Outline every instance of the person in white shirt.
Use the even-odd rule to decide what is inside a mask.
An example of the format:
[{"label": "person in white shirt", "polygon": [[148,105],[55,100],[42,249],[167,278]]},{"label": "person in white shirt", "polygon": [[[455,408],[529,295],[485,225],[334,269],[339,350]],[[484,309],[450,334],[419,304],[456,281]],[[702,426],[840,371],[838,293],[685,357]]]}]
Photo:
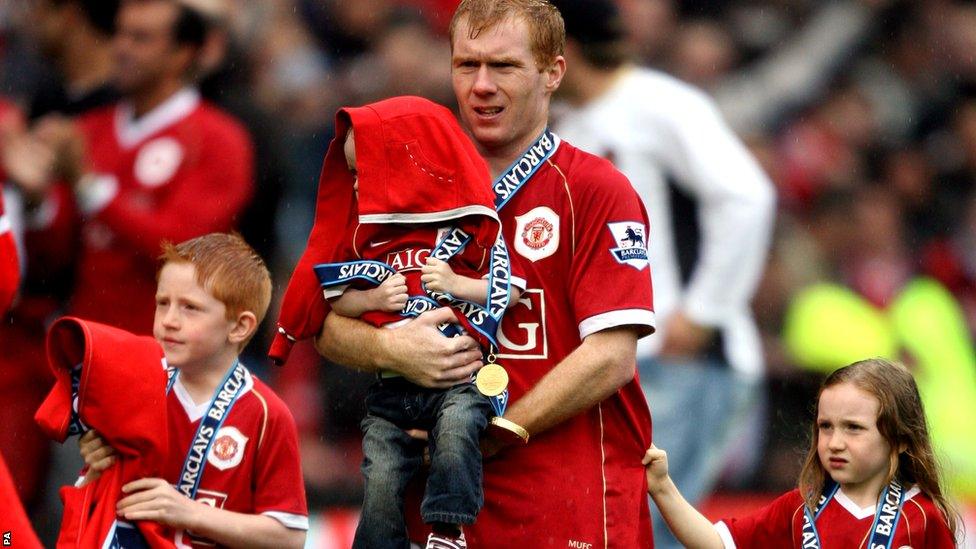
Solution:
[{"label": "person in white shirt", "polygon": [[[654,299],[659,332],[639,342],[638,359],[641,381],[653,413],[655,445],[669,448],[674,481],[693,503],[708,493],[717,478],[732,427],[756,401],[764,367],[759,336],[749,306],[765,262],[774,218],[775,194],[771,183],[739,138],[727,126],[713,101],[702,92],[666,74],[634,65],[627,58],[622,26],[613,0],[554,0],[566,20],[568,69],[563,85],[563,97],[569,104],[556,120],[555,132],[587,151],[610,159],[630,180],[642,198],[653,223],[648,232],[648,250],[654,281]],[[697,253],[681,237],[680,230],[695,230],[695,220],[673,209],[672,187],[692,200],[697,210]],[[663,523],[654,524],[657,547],[678,546]],[[683,273],[681,258],[691,258],[694,263]]]}]

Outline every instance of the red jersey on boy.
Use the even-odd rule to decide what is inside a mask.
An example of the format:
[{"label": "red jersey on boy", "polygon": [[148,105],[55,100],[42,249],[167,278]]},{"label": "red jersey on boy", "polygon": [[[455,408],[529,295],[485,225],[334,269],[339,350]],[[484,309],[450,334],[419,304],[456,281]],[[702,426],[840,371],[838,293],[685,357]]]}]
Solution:
[{"label": "red jersey on boy", "polygon": [[[511,255],[521,261],[528,287],[517,304],[505,314],[499,335],[500,359],[509,373],[511,402],[518,400],[589,335],[608,328],[629,325],[638,327],[642,336],[654,330],[650,271],[646,251],[648,220],[643,205],[627,179],[608,162],[552,137],[556,151],[499,212]],[[652,542],[644,472],[639,459],[651,441],[651,420],[646,401],[636,378],[600,404],[532,438],[527,446],[511,446],[484,464],[485,505],[475,524],[464,529],[470,546],[525,547],[650,547]]]},{"label": "red jersey on boy", "polygon": [[[270,516],[289,528],[308,530],[308,514],[299,456],[296,427],[290,411],[271,389],[248,372],[239,397],[215,435],[203,471],[196,499],[224,510]],[[210,406],[210,401],[196,405],[177,377],[167,396],[167,409],[170,433],[170,454],[165,479],[178,479],[201,419]],[[178,532],[175,540],[178,547],[214,547],[213,543],[185,532]]]},{"label": "red jersey on boy", "polygon": [[[802,531],[804,520],[804,502],[798,490],[793,490],[777,499],[758,513],[742,519],[726,519],[715,524],[727,548],[803,548]],[[941,549],[955,548],[956,544],[943,516],[934,503],[914,486],[906,492],[900,517],[890,546]],[[815,521],[822,548],[865,548],[875,516],[875,506],[862,509],[839,489]]]}]

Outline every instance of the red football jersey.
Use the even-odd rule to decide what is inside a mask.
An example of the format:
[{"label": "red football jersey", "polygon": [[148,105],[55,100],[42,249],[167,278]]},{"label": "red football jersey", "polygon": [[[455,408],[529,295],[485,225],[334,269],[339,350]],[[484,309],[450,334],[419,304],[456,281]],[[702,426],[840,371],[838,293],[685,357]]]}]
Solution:
[{"label": "red football jersey", "polygon": [[210,232],[231,230],[253,190],[253,154],[249,137],[237,122],[200,99],[198,92],[187,88],[136,120],[125,103],[93,111],[79,118],[79,126],[85,137],[90,167],[98,192],[91,193],[88,203],[79,204],[85,217],[75,292],[70,305],[71,313],[141,334],[151,333],[158,257],[162,240],[178,242]]},{"label": "red football jersey", "polygon": [[[384,262],[406,278],[409,296],[426,296],[421,279],[421,270],[433,249],[446,233],[449,227],[415,227],[408,229],[398,225],[362,225],[356,233],[354,248],[356,259],[374,260]],[[491,249],[482,247],[473,240],[449,262],[456,275],[478,279],[488,274]],[[363,314],[362,319],[376,326],[398,321],[404,318],[397,313],[373,311]],[[511,284],[524,291],[526,285],[522,264],[518,258],[512,258],[509,250],[512,277]],[[340,295],[345,287],[338,287],[324,294],[330,298]],[[361,289],[368,289],[369,285],[363,285]]]},{"label": "red football jersey", "polygon": [[[204,468],[196,499],[225,510],[244,513],[269,515],[290,528],[308,530],[308,514],[300,462],[296,427],[290,411],[268,386],[248,373],[239,397],[213,439],[213,445]],[[177,377],[167,398],[168,417],[170,430],[170,455],[165,479],[178,479],[202,417],[208,410],[210,401],[196,405]],[[185,532],[178,532],[175,540],[178,547],[213,547],[213,543]]]},{"label": "red football jersey", "polygon": [[[590,334],[615,326],[638,325],[643,336],[652,331],[654,323],[650,274],[645,247],[648,221],[643,205],[626,178],[608,162],[557,140],[557,150],[499,213],[511,255],[522,261],[527,287],[518,304],[505,314],[499,336],[501,348],[499,359],[510,375],[509,388],[512,402],[520,398]],[[652,543],[644,471],[639,458],[651,443],[651,416],[636,378],[600,404],[531,439],[527,446],[511,446],[485,464],[485,505],[473,526],[464,528],[471,547],[650,547]]]},{"label": "red football jersey", "polygon": [[[777,499],[758,513],[741,519],[727,519],[715,524],[727,548],[802,548],[802,530],[804,519],[803,500],[798,490],[793,490]],[[939,549],[956,547],[953,537],[941,513],[932,501],[915,487],[907,491],[891,547],[906,547]],[[816,524],[822,547],[826,549],[843,548],[865,548],[875,515],[875,506],[862,509],[839,490],[827,504],[817,519]]]}]

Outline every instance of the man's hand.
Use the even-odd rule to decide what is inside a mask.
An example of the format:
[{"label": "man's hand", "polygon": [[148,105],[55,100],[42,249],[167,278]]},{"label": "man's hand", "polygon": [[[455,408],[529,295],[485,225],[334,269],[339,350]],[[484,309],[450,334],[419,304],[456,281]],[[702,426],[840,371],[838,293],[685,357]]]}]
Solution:
[{"label": "man's hand", "polygon": [[176,490],[171,484],[160,478],[144,478],[128,483],[122,487],[122,493],[129,494],[117,503],[117,514],[127,520],[152,520],[162,524],[176,528],[192,529],[192,521],[197,511],[197,507],[204,504],[193,501]]},{"label": "man's hand", "polygon": [[447,262],[432,257],[428,257],[425,265],[422,266],[422,274],[421,279],[428,289],[434,291],[444,293],[453,293],[455,287],[457,275],[453,271]]},{"label": "man's hand", "polygon": [[682,311],[677,311],[672,315],[667,324],[664,337],[664,341],[659,355],[667,358],[682,358],[698,356],[710,342],[714,333],[713,329],[693,322]]},{"label": "man's hand", "polygon": [[328,315],[316,342],[316,348],[324,357],[338,364],[369,372],[388,370],[401,374],[414,383],[429,388],[447,388],[469,379],[482,365],[482,353],[476,341],[469,336],[447,338],[437,329],[440,324],[459,322],[450,308],[439,308],[423,314],[411,321],[392,329],[376,328],[358,320],[342,316],[334,311]]},{"label": "man's hand", "polygon": [[390,312],[401,312],[409,297],[405,277],[398,273],[385,280],[376,288],[369,290],[370,294],[371,305],[370,310],[376,310]]},{"label": "man's hand", "polygon": [[114,449],[110,446],[97,433],[94,429],[87,432],[79,438],[79,448],[81,456],[88,467],[86,474],[81,484],[83,486],[98,479],[105,470],[115,463],[117,454]]},{"label": "man's hand", "polygon": [[476,341],[469,336],[445,337],[437,327],[446,323],[458,323],[452,309],[444,307],[424,313],[411,322],[397,328],[388,330],[389,344],[393,369],[414,383],[424,387],[445,389],[468,380],[482,365],[482,353]]},{"label": "man's hand", "polygon": [[71,119],[57,115],[49,115],[38,122],[34,130],[34,134],[54,151],[55,157],[55,167],[56,174],[73,185],[79,182],[83,173],[88,169],[87,163],[84,138],[76,125]]},{"label": "man's hand", "polygon": [[8,119],[0,123],[0,161],[10,181],[20,189],[29,203],[38,204],[42,201],[54,179],[56,155],[53,147],[28,131],[15,119]]}]

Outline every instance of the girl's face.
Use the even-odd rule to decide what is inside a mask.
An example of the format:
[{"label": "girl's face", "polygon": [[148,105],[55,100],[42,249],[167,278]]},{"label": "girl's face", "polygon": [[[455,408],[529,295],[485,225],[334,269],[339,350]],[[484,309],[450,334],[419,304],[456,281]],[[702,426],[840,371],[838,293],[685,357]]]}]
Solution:
[{"label": "girl's face", "polygon": [[881,405],[878,399],[850,383],[841,383],[824,389],[820,396],[817,421],[818,431],[818,456],[823,467],[840,486],[849,497],[864,496],[868,499],[877,497],[886,481],[890,464],[891,446],[876,427]]}]

